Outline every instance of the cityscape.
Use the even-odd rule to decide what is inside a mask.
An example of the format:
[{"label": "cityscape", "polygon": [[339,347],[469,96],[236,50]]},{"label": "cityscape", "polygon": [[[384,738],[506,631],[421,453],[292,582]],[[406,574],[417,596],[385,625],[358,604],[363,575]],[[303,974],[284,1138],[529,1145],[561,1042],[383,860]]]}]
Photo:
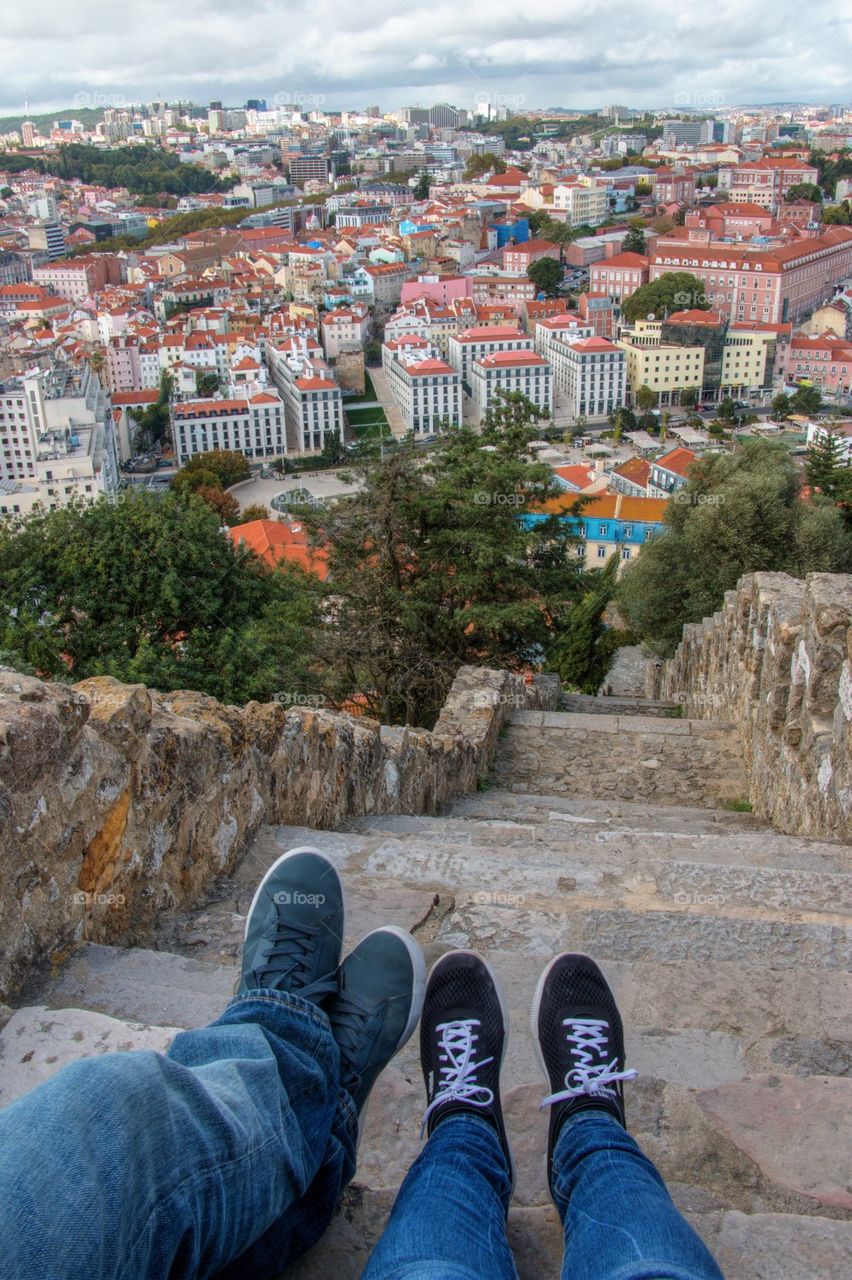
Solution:
[{"label": "cityscape", "polygon": [[[37,0],[0,34],[0,1028],[0,1246],[15,1277],[268,1275],[270,1280],[421,1276],[842,1280],[852,1274],[852,1174],[841,1132],[852,1108],[848,1027],[852,789],[852,112],[847,21],[835,5],[632,7],[615,0],[515,8],[269,3],[239,12],[212,0],[115,8]],[[400,1214],[419,1224],[399,1247]]]}]

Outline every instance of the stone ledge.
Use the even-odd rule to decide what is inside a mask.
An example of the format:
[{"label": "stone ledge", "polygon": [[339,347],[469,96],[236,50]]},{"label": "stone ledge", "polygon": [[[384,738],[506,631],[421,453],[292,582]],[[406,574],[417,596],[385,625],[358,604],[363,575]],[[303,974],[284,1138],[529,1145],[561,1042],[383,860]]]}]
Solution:
[{"label": "stone ledge", "polygon": [[504,719],[513,708],[556,706],[560,690],[555,677],[540,677],[530,685],[509,672],[467,667],[458,672],[434,730],[379,725],[376,721],[313,708],[285,708],[279,703],[226,706],[205,695],[187,691],[162,694],[102,676],[68,687],[0,669],[0,837],[5,851],[0,870],[0,1000],[17,988],[32,966],[76,941],[116,942],[142,939],[162,908],[197,903],[214,877],[232,872],[264,822],[335,828],[347,819],[372,813],[433,813],[474,787],[490,766]]}]

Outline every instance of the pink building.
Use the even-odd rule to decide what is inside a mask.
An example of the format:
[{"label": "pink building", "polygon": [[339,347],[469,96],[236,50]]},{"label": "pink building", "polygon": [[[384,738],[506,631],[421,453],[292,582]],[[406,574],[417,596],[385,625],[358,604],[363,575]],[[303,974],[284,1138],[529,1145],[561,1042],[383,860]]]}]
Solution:
[{"label": "pink building", "polygon": [[768,156],[758,160],[746,162],[728,171],[732,202],[757,204],[775,211],[779,203],[785,200],[791,187],[803,183],[818,183],[818,170],[800,158],[780,156]]},{"label": "pink building", "polygon": [[649,280],[649,260],[647,256],[630,252],[626,252],[593,264],[590,268],[590,291],[603,293],[615,301],[620,302],[631,295]]},{"label": "pink building", "polygon": [[503,265],[506,270],[526,273],[533,262],[547,258],[559,261],[560,257],[560,247],[556,244],[543,239],[535,239],[519,244],[507,245],[503,251]]},{"label": "pink building", "polygon": [[677,203],[689,205],[695,200],[695,175],[692,169],[681,172],[676,172],[671,168],[659,167],[654,174],[654,198],[657,204],[666,204]]},{"label": "pink building", "polygon": [[795,321],[832,297],[835,283],[852,274],[852,228],[828,225],[819,236],[803,238],[791,244],[769,249],[719,243],[698,246],[687,243],[664,243],[651,252],[650,277],[651,282],[666,273],[690,273],[702,282],[706,298],[712,308],[728,315],[730,321],[757,321],[767,323]]},{"label": "pink building", "polygon": [[773,216],[770,210],[759,204],[723,202],[700,209],[691,210],[687,213],[684,226],[689,229],[705,229],[709,231],[711,240],[726,237],[737,239],[748,239],[755,235],[767,235],[773,223]]},{"label": "pink building", "polygon": [[852,343],[839,339],[829,332],[819,337],[809,337],[798,332],[792,336],[787,356],[787,379],[791,382],[813,382],[819,389],[848,394],[852,385]]},{"label": "pink building", "polygon": [[407,281],[403,284],[401,294],[401,303],[405,304],[420,298],[428,298],[445,307],[453,299],[472,296],[472,285],[471,278],[466,276],[438,275],[419,275],[415,281]]}]

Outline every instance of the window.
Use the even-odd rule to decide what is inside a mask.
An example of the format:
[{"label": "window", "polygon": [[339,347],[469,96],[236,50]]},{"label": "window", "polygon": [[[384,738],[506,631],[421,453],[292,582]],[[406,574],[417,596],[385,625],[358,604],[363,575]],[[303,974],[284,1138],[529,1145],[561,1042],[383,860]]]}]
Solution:
[{"label": "window", "polygon": [[597,549],[597,558],[602,559],[607,557],[607,548],[604,546],[599,546]]}]

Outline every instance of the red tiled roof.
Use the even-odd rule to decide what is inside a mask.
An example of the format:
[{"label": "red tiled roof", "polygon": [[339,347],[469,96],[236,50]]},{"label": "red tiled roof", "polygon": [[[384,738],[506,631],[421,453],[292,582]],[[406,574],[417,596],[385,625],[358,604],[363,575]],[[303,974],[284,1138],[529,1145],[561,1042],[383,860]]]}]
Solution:
[{"label": "red tiled roof", "polygon": [[272,568],[285,561],[313,573],[323,581],[328,577],[328,552],[323,548],[311,547],[304,526],[297,523],[290,524],[276,520],[262,519],[231,527],[228,532],[236,548],[246,547]]}]

